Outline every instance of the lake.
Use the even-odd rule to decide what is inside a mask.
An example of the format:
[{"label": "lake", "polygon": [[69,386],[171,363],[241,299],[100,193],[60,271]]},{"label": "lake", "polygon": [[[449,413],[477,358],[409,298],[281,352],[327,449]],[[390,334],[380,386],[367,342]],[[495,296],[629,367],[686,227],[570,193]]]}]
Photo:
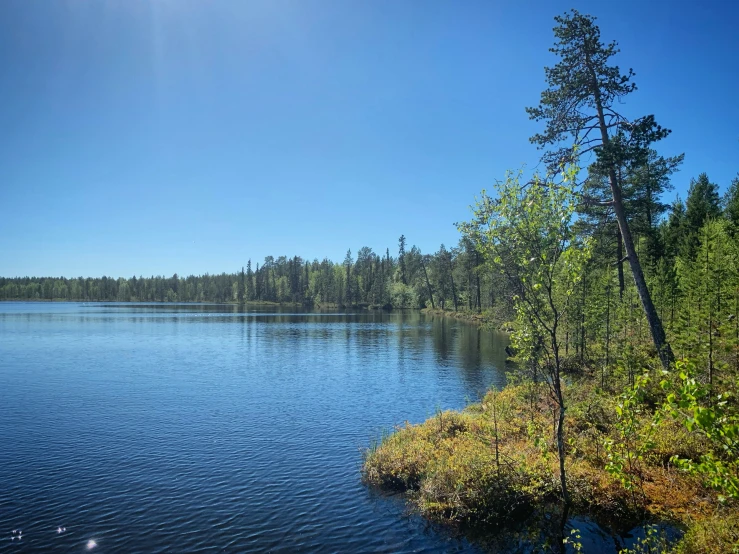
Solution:
[{"label": "lake", "polygon": [[[203,552],[217,550],[237,552],[476,552],[476,547],[407,513],[403,499],[371,491],[360,482],[362,449],[395,425],[425,420],[439,409],[459,409],[480,397],[490,385],[504,385],[506,337],[451,319],[430,318],[416,312],[307,312],[242,308],[231,305],[154,304],[0,303],[0,437],[0,551],[81,552],[95,540],[94,552]],[[10,531],[23,530],[20,542]]]}]

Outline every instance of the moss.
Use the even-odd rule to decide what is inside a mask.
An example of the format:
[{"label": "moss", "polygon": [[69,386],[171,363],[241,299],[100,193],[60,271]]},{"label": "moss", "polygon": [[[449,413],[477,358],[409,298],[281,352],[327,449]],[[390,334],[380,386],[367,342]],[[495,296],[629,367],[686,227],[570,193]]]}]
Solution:
[{"label": "moss", "polygon": [[677,554],[726,554],[739,552],[739,514],[732,510],[724,509],[717,512],[706,518],[691,521],[682,539],[673,550]]},{"label": "moss", "polygon": [[[454,525],[477,526],[506,526],[548,509],[560,498],[560,483],[552,414],[553,406],[544,388],[523,384],[508,387],[497,393],[489,392],[480,403],[471,405],[462,412],[443,412],[418,425],[405,425],[383,440],[377,448],[367,452],[362,474],[366,482],[396,490],[410,491],[409,500],[418,511],[431,519]],[[700,439],[686,434],[671,421],[663,420],[656,431],[654,448],[637,468],[639,489],[628,491],[606,471],[606,453],[602,445],[606,438],[616,436],[613,426],[617,395],[600,390],[589,381],[569,384],[565,393],[569,403],[566,425],[568,482],[575,512],[589,515],[599,523],[616,531],[623,531],[650,518],[678,522],[703,519],[715,503],[715,496],[694,479],[664,462],[675,454],[699,453]],[[643,425],[651,423],[650,414],[645,410]]]}]

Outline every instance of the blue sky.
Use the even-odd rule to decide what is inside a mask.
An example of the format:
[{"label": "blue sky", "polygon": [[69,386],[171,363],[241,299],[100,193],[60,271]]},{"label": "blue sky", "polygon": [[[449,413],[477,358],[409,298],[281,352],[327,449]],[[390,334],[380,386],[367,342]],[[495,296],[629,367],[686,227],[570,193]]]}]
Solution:
[{"label": "blue sky", "polygon": [[651,113],[674,133],[658,146],[663,155],[687,154],[681,170],[672,181],[684,198],[690,179],[704,171],[724,190],[739,170],[739,32],[739,4],[732,1],[513,2],[404,0],[134,1],[48,1],[6,0],[0,3],[0,275],[117,276],[230,272],[270,254],[339,260],[363,246],[395,253],[400,233],[427,253],[459,240],[453,222],[467,219],[475,195],[510,168],[535,167],[540,154],[527,140],[541,127],[528,120],[523,107],[536,104],[545,85],[543,67],[556,62],[551,54],[553,17],[572,7],[597,16],[604,40],[620,41],[619,66],[635,68],[638,89],[621,108],[629,117]]}]

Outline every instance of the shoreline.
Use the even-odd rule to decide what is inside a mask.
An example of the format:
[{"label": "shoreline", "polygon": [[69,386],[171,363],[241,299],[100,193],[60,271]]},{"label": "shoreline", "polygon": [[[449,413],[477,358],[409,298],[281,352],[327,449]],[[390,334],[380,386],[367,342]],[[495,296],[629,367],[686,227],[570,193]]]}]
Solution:
[{"label": "shoreline", "polygon": [[[511,533],[537,529],[541,522],[555,520],[560,512],[556,450],[546,413],[547,399],[543,387],[536,390],[529,385],[508,385],[500,391],[490,390],[480,403],[471,404],[462,410],[439,412],[422,423],[399,426],[372,445],[364,453],[361,478],[369,486],[404,495],[409,507],[429,520],[484,539],[486,532]],[[679,421],[665,419],[660,425],[653,448],[645,453],[633,475],[633,488],[628,489],[608,470],[609,454],[603,445],[618,432],[613,422],[618,398],[586,381],[567,386],[572,415],[568,423],[569,433],[567,470],[573,504],[569,519],[587,518],[616,538],[639,526],[644,529],[656,524],[685,532],[681,540],[691,542],[715,531],[717,543],[723,544],[739,525],[739,518],[730,501],[722,508],[715,494],[696,478],[665,462],[675,454],[687,452],[697,457],[705,446],[700,439],[687,434]]]},{"label": "shoreline", "polygon": [[119,304],[177,304],[208,305],[233,305],[237,306],[241,305],[252,306],[303,306],[303,304],[298,302],[284,302],[284,303],[268,301],[248,301],[241,303],[234,301],[219,302],[211,301],[191,301],[143,300],[109,300],[87,299],[51,299],[31,298],[16,299],[2,298],[0,302],[57,303],[83,303],[110,304],[114,303]]},{"label": "shoreline", "polygon": [[444,317],[466,322],[475,325],[487,327],[501,333],[509,334],[513,331],[512,324],[504,322],[500,323],[493,318],[485,315],[485,313],[471,312],[467,310],[454,311],[450,310],[443,310],[439,308],[427,308],[420,309],[422,314],[429,316],[433,316]]}]

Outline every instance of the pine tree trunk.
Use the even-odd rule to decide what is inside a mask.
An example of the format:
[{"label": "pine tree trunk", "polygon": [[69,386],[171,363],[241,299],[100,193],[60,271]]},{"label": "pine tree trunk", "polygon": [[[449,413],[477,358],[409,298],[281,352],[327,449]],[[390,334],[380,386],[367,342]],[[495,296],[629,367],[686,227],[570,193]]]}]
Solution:
[{"label": "pine tree trunk", "polygon": [[[558,456],[559,460],[560,480],[563,503],[563,510],[561,522],[561,530],[564,530],[567,520],[571,504],[567,483],[565,463],[566,451],[565,453],[564,432],[565,406],[561,386],[559,367],[557,367],[555,378],[555,391],[559,408],[556,433]],[[559,366],[559,361],[554,362]]]},{"label": "pine tree trunk", "polygon": [[615,174],[611,170],[612,187],[614,206],[633,277],[650,329],[654,345],[662,362],[663,366],[666,370],[675,359],[669,344],[666,339],[665,332],[650,295],[642,269],[638,259],[631,234],[627,222],[620,190],[615,180]]},{"label": "pine tree trunk", "polygon": [[623,296],[625,289],[625,283],[623,263],[624,263],[623,242],[621,233],[620,228],[617,228],[616,239],[617,237],[617,262],[618,272],[619,292],[619,296],[620,300],[623,300]]},{"label": "pine tree trunk", "polygon": [[424,273],[425,279],[427,286],[430,299],[432,305],[432,309],[435,309],[435,305],[434,303],[432,290],[430,284],[427,273],[425,265],[423,261],[423,256],[421,256],[421,263]]},{"label": "pine tree trunk", "polygon": [[[616,175],[615,169],[612,164],[608,172],[613,201],[613,206],[634,280],[650,329],[654,345],[664,368],[668,369],[674,361],[674,356],[665,334],[663,326],[650,295],[646,282],[636,251],[633,239],[627,220],[620,188]],[[593,91],[597,112],[603,146],[607,148],[610,142],[600,94],[594,72],[590,67],[593,83]]]},{"label": "pine tree trunk", "polygon": [[[710,407],[713,394],[713,374],[714,370],[713,355],[714,346],[713,343],[713,316],[712,301],[710,291],[708,292],[707,298],[709,318],[708,325],[709,345],[708,362],[709,396],[708,401]],[[706,274],[708,274],[709,268],[709,242],[708,227],[705,227],[706,236],[705,241],[705,260]],[[707,288],[712,285],[706,275],[704,278]]]},{"label": "pine tree trunk", "polygon": [[[480,272],[476,271],[476,289],[477,295],[476,299],[477,305],[477,310],[479,314],[481,311],[481,289],[480,282],[479,273]],[[476,250],[475,254],[476,258],[476,267],[479,267],[480,262],[479,259],[479,254]]]},{"label": "pine tree trunk", "polygon": [[735,351],[735,371],[739,372],[739,288],[735,288],[735,293],[734,321],[735,331],[735,343],[734,347]]},{"label": "pine tree trunk", "polygon": [[580,358],[581,364],[584,364],[585,356],[586,340],[585,317],[586,293],[586,281],[583,277],[582,282],[582,305],[581,318],[580,335],[581,333],[580,342]]},{"label": "pine tree trunk", "polygon": [[495,389],[493,389],[493,415],[495,439],[495,452],[496,470],[499,475],[500,470],[499,455],[499,447],[498,443],[499,439],[498,431],[497,416],[497,411],[496,407],[497,401],[497,395]]},{"label": "pine tree trunk", "polygon": [[608,367],[610,363],[610,303],[611,287],[610,282],[607,287],[607,297],[606,320],[606,355],[605,366],[604,371],[601,378],[601,387],[604,387],[605,375],[605,371]]},{"label": "pine tree trunk", "polygon": [[448,261],[449,265],[450,277],[451,284],[453,295],[454,309],[456,313],[458,310],[458,306],[456,290],[454,281],[453,276],[453,268],[451,256],[451,253],[449,253]]},{"label": "pine tree trunk", "polygon": [[472,313],[473,306],[472,283],[472,269],[470,264],[471,260],[470,256],[468,254],[467,259],[468,263],[467,264],[467,287],[468,295],[467,293],[468,303],[468,310]]}]

